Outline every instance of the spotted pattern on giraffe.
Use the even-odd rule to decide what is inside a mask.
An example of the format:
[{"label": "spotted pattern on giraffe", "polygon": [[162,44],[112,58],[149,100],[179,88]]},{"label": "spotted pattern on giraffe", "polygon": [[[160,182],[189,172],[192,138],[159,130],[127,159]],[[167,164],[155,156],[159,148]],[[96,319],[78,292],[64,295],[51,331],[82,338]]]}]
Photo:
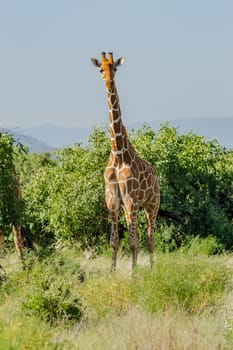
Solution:
[{"label": "spotted pattern on giraffe", "polygon": [[140,158],[137,154],[129,140],[127,131],[122,122],[120,104],[114,80],[116,68],[123,63],[122,57],[113,62],[113,54],[110,52],[107,60],[106,54],[102,52],[102,58],[101,62],[94,58],[91,59],[92,63],[99,68],[106,87],[109,111],[111,149],[109,161],[104,173],[105,187],[105,201],[111,217],[111,230],[110,245],[112,249],[112,261],[111,270],[115,270],[118,246],[119,242],[118,225],[118,219],[120,207],[123,207],[129,231],[128,240],[132,256],[132,268],[136,266],[138,253],[139,237],[137,229],[137,216],[140,208],[144,208],[147,221],[147,243],[150,256],[150,263],[153,264],[154,227],[160,204],[160,199],[159,180],[151,164]]}]

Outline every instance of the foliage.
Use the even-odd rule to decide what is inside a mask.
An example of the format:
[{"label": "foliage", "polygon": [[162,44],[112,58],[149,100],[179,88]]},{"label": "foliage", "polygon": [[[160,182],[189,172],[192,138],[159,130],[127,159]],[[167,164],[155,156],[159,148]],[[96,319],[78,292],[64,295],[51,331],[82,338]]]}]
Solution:
[{"label": "foliage", "polygon": [[[230,285],[230,271],[224,266],[214,260],[199,257],[197,258],[178,253],[171,253],[168,255],[166,254],[159,257],[154,270],[149,270],[141,271],[135,285],[137,296],[146,309],[155,312],[161,309],[166,310],[172,308],[181,308],[190,312],[199,312],[208,307],[216,305],[221,299],[224,292]],[[148,293],[145,295],[145,290]]]},{"label": "foliage", "polygon": [[[199,235],[204,238],[211,234],[216,237],[227,249],[231,249],[233,245],[233,228],[232,224],[233,202],[233,152],[223,148],[218,144],[216,140],[207,140],[203,137],[195,135],[191,132],[187,134],[179,134],[177,129],[166,124],[161,126],[157,134],[150,129],[146,127],[134,133],[133,138],[133,142],[139,154],[153,164],[159,176],[161,189],[161,208],[169,212],[176,213],[177,220],[172,220],[172,224],[174,228],[174,233],[171,237],[172,245],[180,246],[184,240],[186,235]],[[171,226],[168,224],[171,219],[167,218],[162,223],[163,231],[159,229],[162,240],[167,239],[163,236],[164,230],[164,226]]]},{"label": "foliage", "polygon": [[[104,134],[100,131],[96,130],[92,136],[91,140],[92,144],[86,148],[77,145],[73,148],[68,148],[60,150],[56,153],[56,166],[50,164],[40,169],[31,177],[31,181],[25,186],[24,197],[28,204],[26,212],[26,221],[29,226],[30,231],[38,237],[38,232],[44,240],[49,236],[58,239],[67,239],[76,238],[83,245],[96,244],[96,237],[106,231],[106,209],[104,206],[104,189],[102,173],[105,159],[103,159],[105,150],[101,138]],[[102,151],[100,148],[99,141],[102,146]]]},{"label": "foliage", "polygon": [[[160,179],[161,195],[161,208],[156,231],[156,244],[159,249],[165,251],[171,251],[179,247],[184,243],[187,236],[215,237],[218,243],[230,250],[233,246],[233,227],[232,223],[233,203],[233,152],[223,148],[214,140],[208,140],[191,132],[187,134],[179,134],[177,129],[164,123],[156,133],[146,126],[132,133],[130,137],[137,152],[146,160],[152,163]],[[46,156],[44,161],[31,158],[24,162],[31,175],[26,177],[23,186],[23,192],[26,203],[26,212],[24,224],[39,241],[45,241],[49,239],[75,239],[80,242],[82,246],[96,246],[105,244],[106,239],[109,235],[110,228],[107,211],[104,202],[104,187],[103,174],[108,158],[110,150],[110,144],[108,135],[105,129],[94,128],[86,147],[78,144],[74,147],[58,150],[53,158]],[[139,214],[139,230],[144,247],[146,225],[145,215]],[[121,215],[121,221],[122,233],[127,231],[125,221]]]},{"label": "foliage", "polygon": [[222,244],[218,242],[217,238],[210,235],[211,236],[205,237],[207,238],[202,238],[198,236],[194,237],[187,237],[186,240],[185,244],[181,249],[182,251],[187,253],[188,255],[197,256],[203,255],[206,256],[210,256],[215,254],[219,254],[224,252],[224,248]]},{"label": "foliage", "polygon": [[132,305],[132,293],[130,280],[126,276],[113,275],[109,275],[109,273],[98,275],[95,274],[84,282],[80,289],[80,293],[87,306],[92,318],[97,320],[103,317],[109,313],[114,313],[119,315],[128,311]]},{"label": "foliage", "polygon": [[28,149],[24,148],[24,152],[22,152],[16,148],[14,151],[15,151],[14,158],[14,162],[16,169],[20,169],[20,179],[22,187],[27,183],[29,182],[32,177],[33,176],[41,169],[45,167],[51,166],[55,166],[58,164],[57,163],[52,154],[47,152],[45,153],[28,153]]},{"label": "foliage", "polygon": [[28,314],[34,314],[47,321],[51,323],[55,323],[61,321],[73,324],[77,322],[81,317],[82,313],[81,308],[81,304],[79,299],[75,297],[71,297],[70,287],[66,285],[62,284],[58,284],[54,283],[54,280],[49,281],[49,280],[42,281],[40,276],[40,281],[33,281],[32,290],[26,295],[26,299],[24,303],[24,307]]},{"label": "foliage", "polygon": [[23,204],[22,200],[18,197],[17,186],[18,188],[16,177],[14,174],[15,169],[14,166],[14,140],[12,136],[4,133],[0,133],[0,228],[3,228],[5,233],[9,233],[9,226],[13,224],[18,224],[21,222],[23,210]]},{"label": "foliage", "polygon": [[56,345],[52,342],[51,338],[53,334],[51,328],[49,328],[47,323],[43,323],[42,321],[32,317],[30,318],[20,312],[13,301],[9,304],[5,305],[5,308],[1,307],[0,324],[0,349],[3,350],[26,350],[24,349],[33,350],[49,349],[53,350],[58,349]]},{"label": "foliage", "polygon": [[[30,276],[30,285],[27,290],[23,304],[23,307],[27,314],[34,315],[50,323],[62,322],[65,324],[73,324],[80,320],[82,313],[82,303],[80,298],[77,294],[77,286],[82,279],[83,281],[83,275],[79,263],[72,261],[72,266],[71,266],[69,256],[58,251],[54,254],[42,261],[34,261],[33,266],[28,272]],[[65,281],[64,276],[69,279]]]},{"label": "foliage", "polygon": [[134,306],[142,308],[152,313],[160,311],[171,310],[181,310],[192,313],[200,313],[209,308],[217,307],[222,301],[228,291],[232,289],[231,269],[226,266],[225,262],[217,257],[209,257],[205,255],[199,256],[192,255],[180,250],[179,252],[158,255],[153,269],[138,266],[131,279],[124,270],[124,274],[118,272],[113,275],[106,274],[106,268],[102,265],[102,272],[100,271],[88,276],[85,281],[80,287],[80,293],[89,313],[95,320],[103,317],[110,312],[119,315],[128,311]]},{"label": "foliage", "polygon": [[[182,349],[188,345],[190,349],[203,349],[232,348],[232,286],[231,282],[232,272],[232,256],[197,257],[185,252],[163,254],[159,254],[153,269],[142,267],[143,255],[139,256],[140,266],[132,277],[129,259],[119,257],[119,264],[116,274],[107,273],[111,258],[103,256],[88,260],[81,256],[73,243],[57,249],[48,257],[40,251],[38,258],[36,253],[25,254],[25,269],[16,263],[16,256],[7,254],[0,262],[6,272],[6,278],[0,283],[0,349],[49,349],[112,348],[116,349],[127,348],[158,348],[162,345],[166,348]],[[67,309],[67,305],[73,306]]]}]

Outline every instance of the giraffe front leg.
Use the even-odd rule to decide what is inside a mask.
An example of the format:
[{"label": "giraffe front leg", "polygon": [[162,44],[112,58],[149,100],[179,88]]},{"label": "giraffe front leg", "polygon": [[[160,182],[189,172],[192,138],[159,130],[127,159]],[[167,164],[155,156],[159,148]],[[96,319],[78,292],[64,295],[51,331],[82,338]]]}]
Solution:
[{"label": "giraffe front leg", "polygon": [[132,259],[132,269],[136,268],[137,262],[138,253],[139,241],[139,237],[137,229],[137,217],[138,209],[137,205],[133,204],[133,200],[130,198],[125,198],[124,207],[125,214],[129,232],[128,239],[129,247],[131,251]]},{"label": "giraffe front leg", "polygon": [[118,247],[119,243],[118,224],[118,211],[112,211],[111,213],[110,211],[111,219],[111,228],[110,245],[112,253],[112,260],[110,272],[112,272],[116,270],[116,264]]},{"label": "giraffe front leg", "polygon": [[154,211],[147,210],[145,209],[146,216],[147,222],[147,246],[150,258],[150,266],[153,267],[154,261],[154,229],[157,215],[157,211],[152,212]]},{"label": "giraffe front leg", "polygon": [[[110,174],[108,174],[108,167],[105,173],[106,190],[105,188],[105,198],[106,204],[110,214],[111,220],[110,246],[112,253],[112,260],[110,272],[115,271],[116,267],[117,254],[119,241],[118,226],[118,218],[120,205],[120,201],[119,190],[118,185],[116,181],[114,181],[115,177],[114,173],[113,173],[109,171]],[[113,179],[109,180],[110,175],[111,175]],[[108,178],[106,175],[107,172]]]}]

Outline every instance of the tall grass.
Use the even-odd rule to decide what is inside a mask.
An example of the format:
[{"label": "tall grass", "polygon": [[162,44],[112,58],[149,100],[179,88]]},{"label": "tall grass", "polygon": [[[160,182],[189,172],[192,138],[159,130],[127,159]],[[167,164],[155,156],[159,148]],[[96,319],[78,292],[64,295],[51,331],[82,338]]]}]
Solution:
[{"label": "tall grass", "polygon": [[231,349],[233,345],[233,318],[231,300],[232,289],[231,284],[232,267],[231,258],[222,256],[210,257],[204,255],[188,254],[188,251],[166,254],[158,254],[153,270],[148,267],[148,257],[139,256],[139,266],[133,277],[130,272],[130,259],[119,257],[116,274],[108,274],[110,259],[103,256],[88,260],[84,258],[82,254],[72,247],[66,247],[45,258],[30,256],[24,270],[18,265],[12,266],[14,259],[10,254],[0,261],[5,271],[4,276],[0,281],[0,350],[43,349],[149,349]]},{"label": "tall grass", "polygon": [[230,344],[228,344],[224,336],[223,328],[223,319],[221,313],[214,316],[210,313],[204,313],[200,315],[190,315],[180,310],[175,311],[169,310],[163,312],[159,312],[152,316],[150,313],[140,310],[140,308],[134,307],[128,312],[118,317],[106,317],[101,322],[94,326],[88,327],[75,334],[69,334],[69,342],[70,346],[66,349],[108,349],[115,350],[119,349],[128,350],[136,350],[153,349],[158,350],[162,349],[167,350],[181,350],[185,349],[192,350],[196,349],[201,350],[232,349]]},{"label": "tall grass", "polygon": [[21,302],[20,298],[6,297],[6,299],[1,303],[0,308],[0,350],[20,350],[33,349],[37,350],[44,349],[56,349],[56,342],[50,340],[52,339],[54,330],[46,323],[42,321],[35,317],[28,317],[22,312],[21,307]]},{"label": "tall grass", "polygon": [[216,258],[194,257],[178,253],[164,254],[159,257],[154,270],[144,269],[138,274],[138,279],[135,284],[135,293],[137,297],[137,303],[142,304],[147,311],[155,312],[161,310],[166,310],[171,308],[182,309],[189,312],[199,312],[210,306],[217,306],[222,300],[224,294],[231,285],[230,270]]}]

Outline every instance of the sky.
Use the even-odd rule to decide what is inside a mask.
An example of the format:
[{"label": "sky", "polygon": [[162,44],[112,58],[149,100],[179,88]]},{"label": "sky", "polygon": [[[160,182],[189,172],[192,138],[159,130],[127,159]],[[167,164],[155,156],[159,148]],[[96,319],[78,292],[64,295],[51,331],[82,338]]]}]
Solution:
[{"label": "sky", "polygon": [[90,62],[91,57],[99,58],[102,51],[113,51],[114,58],[125,57],[125,62],[118,70],[115,79],[120,99],[122,114],[125,124],[140,123],[159,120],[170,120],[186,118],[219,117],[233,117],[233,0],[146,0],[142,1],[128,0],[109,1],[73,0],[0,0],[0,126],[30,127],[45,124],[52,124],[71,127],[77,126],[86,127],[106,124],[108,120],[107,98],[105,88],[99,72]]}]

